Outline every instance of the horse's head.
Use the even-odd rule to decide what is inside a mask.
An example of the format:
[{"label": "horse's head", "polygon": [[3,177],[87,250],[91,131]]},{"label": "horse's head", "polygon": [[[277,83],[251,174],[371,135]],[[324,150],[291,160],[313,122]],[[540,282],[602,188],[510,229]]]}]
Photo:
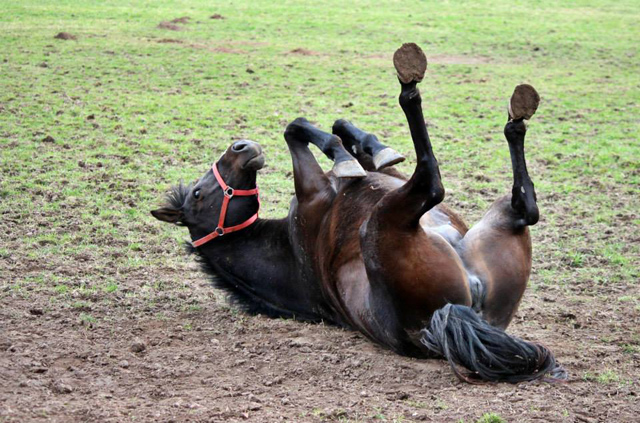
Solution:
[{"label": "horse's head", "polygon": [[[181,183],[173,187],[167,198],[165,206],[151,212],[154,217],[162,221],[187,226],[194,241],[212,234],[218,232],[218,236],[224,235],[225,229],[240,225],[256,216],[259,206],[257,195],[251,194],[256,187],[256,173],[264,164],[264,157],[261,146],[253,141],[244,140],[233,143],[207,173],[196,182],[185,186]],[[226,207],[226,215],[220,225],[220,215]],[[224,184],[229,188],[223,189]],[[218,177],[214,173],[217,169]]]}]

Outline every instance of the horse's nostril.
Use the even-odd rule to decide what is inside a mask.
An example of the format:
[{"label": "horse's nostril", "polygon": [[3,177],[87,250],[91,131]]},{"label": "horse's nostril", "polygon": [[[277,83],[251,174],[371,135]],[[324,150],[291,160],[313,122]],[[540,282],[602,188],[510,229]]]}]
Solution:
[{"label": "horse's nostril", "polygon": [[232,145],[232,150],[235,152],[240,152],[244,150],[248,145],[248,143],[244,141],[238,141]]}]

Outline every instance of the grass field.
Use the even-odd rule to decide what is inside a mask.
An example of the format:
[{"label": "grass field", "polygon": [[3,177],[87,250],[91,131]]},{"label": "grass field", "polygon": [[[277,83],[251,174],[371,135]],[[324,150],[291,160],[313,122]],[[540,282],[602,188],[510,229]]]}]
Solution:
[{"label": "grass field", "polygon": [[[524,421],[623,421],[637,415],[640,354],[640,139],[640,5],[637,1],[443,2],[284,2],[126,1],[0,1],[0,234],[0,350],[0,417],[0,421],[274,421],[282,417],[292,421],[475,421],[481,418]],[[181,249],[185,230],[160,224],[149,215],[172,183],[197,179],[234,139],[248,138],[263,144],[268,164],[259,176],[264,218],[285,216],[293,191],[290,158],[281,134],[288,122],[301,115],[327,130],[336,118],[347,118],[411,158],[415,155],[397,98],[398,86],[390,57],[399,45],[412,41],[422,46],[430,61],[422,88],[423,104],[450,204],[472,224],[496,197],[510,190],[511,168],[503,131],[507,100],[516,84],[527,82],[537,87],[543,102],[528,127],[527,163],[538,193],[542,221],[533,228],[534,262],[529,291],[510,331],[547,343],[573,376],[568,385],[460,386],[442,362],[424,364],[379,350],[355,334],[332,328],[242,315],[229,308]],[[406,379],[390,382],[373,368],[397,369]],[[129,345],[137,339],[146,345],[145,355],[129,352]],[[169,30],[157,25],[181,17],[191,18]],[[312,341],[300,348],[286,343],[301,336]],[[62,30],[76,36],[75,40],[54,39]],[[410,174],[412,159],[398,167]],[[333,384],[316,383],[324,373]],[[338,361],[323,361],[326,354],[338,355]],[[192,362],[204,373],[193,374]]]}]

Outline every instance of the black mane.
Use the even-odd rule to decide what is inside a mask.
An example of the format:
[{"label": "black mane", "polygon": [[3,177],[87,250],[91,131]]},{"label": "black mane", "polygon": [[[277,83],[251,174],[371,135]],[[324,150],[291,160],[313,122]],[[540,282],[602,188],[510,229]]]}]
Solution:
[{"label": "black mane", "polygon": [[205,257],[199,249],[187,242],[185,248],[187,253],[194,256],[196,261],[200,264],[202,271],[208,275],[214,288],[219,289],[225,292],[227,301],[233,306],[248,314],[255,315],[259,314],[274,318],[291,318],[300,321],[318,323],[324,320],[316,316],[297,313],[284,309],[280,308],[273,304],[266,302],[252,293],[243,283],[221,269]]},{"label": "black mane", "polygon": [[181,181],[178,185],[172,186],[170,191],[166,197],[167,207],[176,210],[182,209],[187,197],[192,189],[192,184],[185,185]]}]

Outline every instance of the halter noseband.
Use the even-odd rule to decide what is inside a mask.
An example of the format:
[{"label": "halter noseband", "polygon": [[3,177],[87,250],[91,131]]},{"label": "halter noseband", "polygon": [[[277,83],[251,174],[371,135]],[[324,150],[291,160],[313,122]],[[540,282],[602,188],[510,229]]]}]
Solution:
[{"label": "halter noseband", "polygon": [[217,169],[216,162],[212,166],[213,173],[218,183],[222,189],[224,196],[219,219],[218,224],[214,231],[207,235],[191,243],[194,247],[198,247],[216,238],[232,232],[238,231],[247,227],[254,223],[258,217],[258,211],[252,216],[241,224],[229,227],[224,227],[224,223],[230,199],[236,196],[247,196],[256,195],[258,200],[258,206],[260,204],[258,187],[248,190],[241,190],[232,188],[226,184]]}]

